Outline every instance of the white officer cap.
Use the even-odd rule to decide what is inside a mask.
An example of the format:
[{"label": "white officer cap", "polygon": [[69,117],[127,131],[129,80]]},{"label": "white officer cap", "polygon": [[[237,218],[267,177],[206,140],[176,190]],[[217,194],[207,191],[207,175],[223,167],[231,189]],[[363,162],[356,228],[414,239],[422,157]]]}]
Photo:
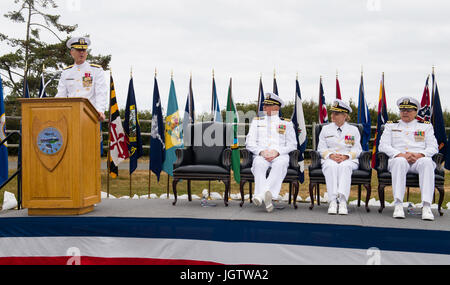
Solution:
[{"label": "white officer cap", "polygon": [[339,112],[348,114],[352,113],[352,110],[349,105],[348,105],[343,101],[339,99],[336,99],[333,103],[332,108],[331,106],[331,111],[334,112]]},{"label": "white officer cap", "polygon": [[264,105],[270,106],[273,105],[280,106],[278,107],[283,108],[285,105],[284,101],[277,95],[273,93],[267,93],[266,92],[265,97]]},{"label": "white officer cap", "polygon": [[413,109],[417,111],[419,109],[420,105],[419,101],[411,97],[403,97],[397,101],[397,105],[399,108],[400,109]]},{"label": "white officer cap", "polygon": [[70,39],[67,42],[66,46],[70,49],[74,49],[87,50],[91,43],[91,40],[87,37],[74,37]]}]

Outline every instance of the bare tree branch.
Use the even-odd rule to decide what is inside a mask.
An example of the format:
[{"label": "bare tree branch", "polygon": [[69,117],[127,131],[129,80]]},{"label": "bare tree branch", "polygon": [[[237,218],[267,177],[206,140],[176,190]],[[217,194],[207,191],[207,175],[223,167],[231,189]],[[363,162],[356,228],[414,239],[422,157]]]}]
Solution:
[{"label": "bare tree branch", "polygon": [[53,31],[49,28],[44,25],[37,23],[31,23],[30,26],[39,26],[44,28],[51,32],[57,39],[58,37],[58,40],[62,42],[63,40]]}]

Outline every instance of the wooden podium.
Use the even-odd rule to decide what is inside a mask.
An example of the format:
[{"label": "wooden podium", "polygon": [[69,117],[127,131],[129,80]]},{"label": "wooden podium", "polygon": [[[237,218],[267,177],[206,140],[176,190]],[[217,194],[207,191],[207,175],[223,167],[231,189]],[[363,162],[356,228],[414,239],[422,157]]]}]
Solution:
[{"label": "wooden podium", "polygon": [[48,216],[81,215],[93,211],[94,205],[101,202],[101,183],[100,128],[97,111],[86,98],[47,98],[45,99],[19,99],[22,106],[22,132],[23,204],[30,216]]}]

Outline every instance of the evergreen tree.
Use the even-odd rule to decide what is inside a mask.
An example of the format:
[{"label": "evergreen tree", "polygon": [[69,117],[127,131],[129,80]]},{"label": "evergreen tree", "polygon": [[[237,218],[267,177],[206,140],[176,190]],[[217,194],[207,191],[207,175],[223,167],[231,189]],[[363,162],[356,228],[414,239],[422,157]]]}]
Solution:
[{"label": "evergreen tree", "polygon": [[[0,42],[4,42],[14,50],[0,56],[0,72],[4,78],[4,85],[9,92],[9,100],[16,101],[13,99],[23,96],[23,83],[25,79],[28,81],[30,97],[36,97],[38,94],[40,79],[44,65],[46,69],[45,77],[46,81],[53,77],[53,72],[62,69],[67,66],[73,64],[73,60],[70,55],[66,46],[67,39],[70,39],[70,35],[76,31],[78,25],[65,25],[60,23],[60,15],[45,13],[49,10],[58,8],[54,0],[14,0],[14,3],[18,5],[16,10],[8,12],[4,16],[13,22],[24,25],[24,31],[23,38],[15,38],[0,32]],[[105,56],[99,55],[93,56],[89,55],[88,61],[102,65],[104,69],[107,69],[111,59],[110,55]],[[55,43],[47,43],[41,40],[41,32],[50,33],[55,40]],[[48,95],[56,95],[57,80],[50,83],[46,90]]]}]

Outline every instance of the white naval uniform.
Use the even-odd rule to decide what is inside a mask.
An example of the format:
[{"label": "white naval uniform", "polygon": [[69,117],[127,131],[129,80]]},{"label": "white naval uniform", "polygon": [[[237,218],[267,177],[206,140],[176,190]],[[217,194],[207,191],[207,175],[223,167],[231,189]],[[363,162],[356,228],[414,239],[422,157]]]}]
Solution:
[{"label": "white naval uniform", "polygon": [[58,94],[54,97],[68,97],[87,98],[92,104],[98,112],[105,112],[108,107],[108,99],[109,87],[105,77],[104,70],[99,66],[90,64],[86,62],[80,65],[74,65],[67,68],[62,72],[58,87]]},{"label": "white naval uniform", "polygon": [[[252,123],[246,139],[246,148],[254,154],[254,158],[252,168],[252,172],[255,178],[255,196],[264,199],[264,195],[266,191],[270,191],[273,197],[278,197],[281,190],[282,182],[286,176],[289,163],[289,153],[296,150],[297,144],[294,127],[292,122],[282,119],[277,115],[273,116],[267,116],[259,118],[255,118]],[[280,155],[270,163],[263,157],[259,154],[266,150],[276,150]],[[268,177],[265,176],[269,167],[272,168]]]},{"label": "white naval uniform", "polygon": [[[392,186],[396,205],[403,202],[406,186],[406,177],[408,172],[419,174],[419,182],[421,191],[422,201],[431,204],[433,197],[435,182],[435,171],[436,165],[431,158],[438,153],[438,145],[434,134],[434,130],[432,124],[420,123],[416,120],[411,121],[413,122],[407,123],[401,121],[397,123],[389,123],[385,125],[385,129],[380,140],[379,151],[386,153],[389,157],[388,169],[392,175]],[[421,153],[426,156],[417,160],[415,164],[410,165],[405,158],[401,157],[395,158],[399,154],[408,152],[415,153]]]},{"label": "white naval uniform", "polygon": [[[358,128],[347,123],[340,127],[341,131],[338,130],[338,126],[334,123],[330,123],[322,128],[319,138],[318,152],[320,153],[322,160],[322,170],[325,177],[329,201],[335,201],[339,195],[344,196],[345,200],[348,201],[351,188],[351,178],[353,170],[359,169],[359,161],[358,159],[362,151],[362,148],[360,142],[360,133]],[[349,156],[351,158],[345,161],[344,161],[339,164],[328,157],[333,154],[340,154]]]}]

